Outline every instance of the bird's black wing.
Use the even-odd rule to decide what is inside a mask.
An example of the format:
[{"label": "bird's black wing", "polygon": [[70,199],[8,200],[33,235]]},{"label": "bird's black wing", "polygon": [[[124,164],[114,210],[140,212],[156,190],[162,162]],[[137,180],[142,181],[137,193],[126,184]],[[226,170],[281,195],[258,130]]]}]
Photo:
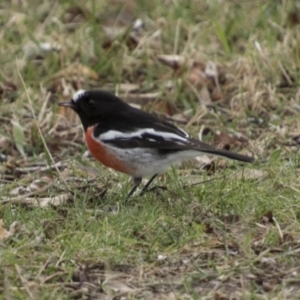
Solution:
[{"label": "bird's black wing", "polygon": [[99,136],[101,142],[112,145],[116,147],[125,149],[142,148],[148,148],[157,149],[162,154],[168,154],[188,150],[199,151],[199,155],[204,154],[208,154],[225,157],[246,162],[253,162],[253,158],[248,156],[244,155],[221,149],[218,149],[205,143],[195,139],[187,137],[183,137],[170,132],[166,132],[156,131],[152,129],[141,129],[133,133],[126,133],[117,131],[105,133]]}]

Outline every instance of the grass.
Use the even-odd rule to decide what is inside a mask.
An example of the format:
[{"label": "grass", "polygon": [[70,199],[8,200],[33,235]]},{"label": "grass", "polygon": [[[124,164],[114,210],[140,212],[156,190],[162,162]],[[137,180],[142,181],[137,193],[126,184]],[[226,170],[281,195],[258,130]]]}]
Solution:
[{"label": "grass", "polygon": [[[175,1],[109,1],[87,1],[78,7],[77,1],[29,1],[25,2],[4,1],[0,6],[0,66],[0,161],[0,249],[0,299],[299,299],[299,231],[300,206],[298,202],[300,189],[299,174],[299,42],[300,6],[292,1]],[[204,140],[219,147],[231,145],[232,150],[254,155],[257,161],[251,165],[216,159],[188,161],[158,177],[155,182],[159,187],[141,197],[137,196],[124,200],[131,186],[127,176],[106,169],[84,154],[83,133],[76,116],[58,108],[57,102],[70,98],[76,89],[104,88],[118,94],[127,101],[175,122],[196,137],[200,128]],[[140,17],[146,26],[132,31],[132,22]],[[213,67],[214,79],[204,74],[209,60]],[[184,64],[175,64],[175,57],[170,55],[181,55],[185,60]],[[49,43],[50,50],[42,50],[40,43]],[[116,27],[124,33],[115,37]]]}]

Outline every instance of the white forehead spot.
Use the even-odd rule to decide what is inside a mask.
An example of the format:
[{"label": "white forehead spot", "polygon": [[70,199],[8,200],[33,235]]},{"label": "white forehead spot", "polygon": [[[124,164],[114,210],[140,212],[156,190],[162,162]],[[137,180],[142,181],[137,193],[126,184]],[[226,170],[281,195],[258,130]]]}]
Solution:
[{"label": "white forehead spot", "polygon": [[87,91],[83,90],[79,90],[74,94],[72,100],[73,98],[74,102],[78,101],[85,93]]}]

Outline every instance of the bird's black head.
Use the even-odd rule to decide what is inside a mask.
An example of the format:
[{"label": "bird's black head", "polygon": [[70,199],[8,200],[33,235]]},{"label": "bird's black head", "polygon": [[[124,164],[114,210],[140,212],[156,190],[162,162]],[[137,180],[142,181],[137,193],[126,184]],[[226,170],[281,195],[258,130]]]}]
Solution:
[{"label": "bird's black head", "polygon": [[120,99],[114,95],[104,91],[96,90],[84,91],[86,90],[78,90],[73,96],[71,100],[67,102],[62,102],[58,105],[72,108],[79,116],[85,130],[89,127],[98,124],[103,118],[115,113],[117,111],[121,111],[127,108],[129,104],[127,104]]}]

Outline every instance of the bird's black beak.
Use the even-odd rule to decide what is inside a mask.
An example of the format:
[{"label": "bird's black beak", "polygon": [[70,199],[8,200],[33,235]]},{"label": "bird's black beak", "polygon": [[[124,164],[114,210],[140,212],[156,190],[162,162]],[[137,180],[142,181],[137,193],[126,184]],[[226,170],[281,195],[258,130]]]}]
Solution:
[{"label": "bird's black beak", "polygon": [[70,100],[72,101],[62,102],[58,103],[59,107],[60,106],[66,107],[75,108],[75,104],[74,101]]}]

